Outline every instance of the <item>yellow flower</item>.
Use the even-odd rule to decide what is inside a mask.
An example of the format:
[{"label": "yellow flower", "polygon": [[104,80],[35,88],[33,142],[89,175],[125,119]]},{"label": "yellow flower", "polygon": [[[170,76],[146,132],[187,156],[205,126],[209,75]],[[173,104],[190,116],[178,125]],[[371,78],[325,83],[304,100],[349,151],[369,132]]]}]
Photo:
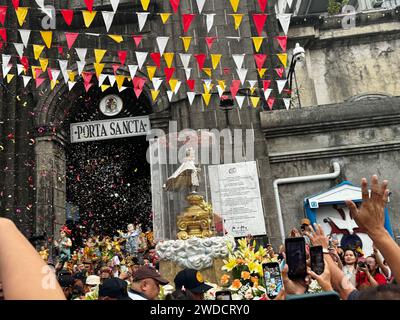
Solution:
[{"label": "yellow flower", "polygon": [[263,246],[260,246],[256,254],[259,256],[264,257],[265,257],[267,253],[266,249],[263,248]]},{"label": "yellow flower", "polygon": [[247,242],[245,238],[240,239],[238,240],[239,248],[239,249],[243,249],[243,251],[246,247],[247,249]]},{"label": "yellow flower", "polygon": [[225,265],[222,268],[222,270],[230,271],[236,267],[237,266],[237,262],[235,258],[235,257],[230,255],[229,257],[229,261],[224,260]]},{"label": "yellow flower", "polygon": [[241,278],[245,280],[251,279],[250,278],[250,273],[246,271],[242,271],[241,274]]},{"label": "yellow flower", "polygon": [[227,285],[229,283],[230,277],[229,275],[225,274],[223,276],[222,274],[220,281],[222,285]]}]

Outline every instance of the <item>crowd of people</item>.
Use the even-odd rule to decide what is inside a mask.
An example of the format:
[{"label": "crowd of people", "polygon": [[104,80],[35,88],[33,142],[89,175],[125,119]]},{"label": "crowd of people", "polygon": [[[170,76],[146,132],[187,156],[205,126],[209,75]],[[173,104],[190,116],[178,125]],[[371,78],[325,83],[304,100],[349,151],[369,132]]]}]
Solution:
[{"label": "crowd of people", "polygon": [[[155,244],[150,233],[143,233],[139,226],[129,225],[126,233],[119,231],[116,237],[91,237],[85,241],[85,246],[71,252],[72,243],[68,236],[69,229],[62,229],[60,240],[54,243],[57,250],[57,263],[51,263],[47,249],[43,247],[38,254],[10,220],[0,218],[0,294],[6,299],[53,299],[98,300],[202,300],[207,292],[212,288],[199,270],[184,269],[176,274],[172,284],[159,273],[159,262],[154,248]],[[311,292],[310,283],[315,280],[323,292],[335,292],[344,300],[395,299],[400,299],[400,252],[400,248],[384,227],[384,211],[388,198],[387,180],[379,184],[377,176],[373,176],[371,182],[371,193],[369,193],[367,180],[362,178],[362,204],[358,207],[351,201],[346,202],[352,217],[373,241],[373,254],[366,257],[360,248],[354,247],[342,248],[334,237],[325,235],[321,225],[312,225],[306,218],[302,222],[300,231],[293,229],[289,237],[305,237],[308,270],[305,279],[293,279],[289,277],[289,267],[286,261],[286,255],[284,244],[275,251],[270,245],[267,249],[268,255],[278,261],[281,267],[283,287],[275,299],[284,300]],[[309,249],[313,246],[323,246],[324,269],[319,275],[311,270]],[[27,290],[23,279],[29,279],[31,290]],[[262,300],[271,300],[266,296]],[[166,294],[166,287],[171,291]]]}]

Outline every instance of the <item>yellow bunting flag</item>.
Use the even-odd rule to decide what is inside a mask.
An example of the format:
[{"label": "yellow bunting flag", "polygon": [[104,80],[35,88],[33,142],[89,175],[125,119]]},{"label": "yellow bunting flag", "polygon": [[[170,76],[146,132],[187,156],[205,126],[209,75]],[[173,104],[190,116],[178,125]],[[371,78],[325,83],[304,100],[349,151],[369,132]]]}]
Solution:
[{"label": "yellow bunting flag", "polygon": [[147,11],[150,3],[150,0],[141,0],[141,2],[143,10]]},{"label": "yellow bunting flag", "polygon": [[256,89],[255,87],[251,87],[250,90],[250,94],[254,94],[254,93]]},{"label": "yellow bunting flag", "polygon": [[163,24],[165,24],[168,20],[171,15],[171,13],[160,13],[160,14]]},{"label": "yellow bunting flag", "polygon": [[240,1],[241,0],[230,0],[231,5],[233,10],[235,13],[237,12]]},{"label": "yellow bunting flag", "polygon": [[36,79],[36,71],[37,69],[41,69],[41,67],[37,66],[31,66],[32,74],[33,79]]},{"label": "yellow bunting flag", "polygon": [[47,68],[48,64],[48,59],[46,58],[40,58],[39,61],[42,71],[45,72]]},{"label": "yellow bunting flag", "polygon": [[148,76],[150,80],[151,82],[153,78],[157,69],[157,67],[155,66],[147,66],[147,67]]},{"label": "yellow bunting flag", "polygon": [[10,83],[13,78],[14,78],[14,74],[7,74],[6,79],[7,79],[7,83]]},{"label": "yellow bunting flag", "polygon": [[95,69],[95,72],[98,79],[103,70],[105,65],[104,63],[97,63],[97,62],[93,64]]},{"label": "yellow bunting flag", "polygon": [[95,11],[89,12],[91,11],[83,10],[82,13],[84,21],[86,28],[89,28],[95,17],[97,12]]},{"label": "yellow bunting flag", "polygon": [[119,43],[123,42],[123,37],[120,35],[107,35],[116,42]]},{"label": "yellow bunting flag", "polygon": [[264,37],[252,37],[254,46],[256,50],[256,52],[260,52],[259,51],[263,42]]},{"label": "yellow bunting flag", "polygon": [[220,80],[219,79],[218,84],[221,88],[224,92],[225,91],[226,85],[225,86],[225,81],[224,80]]},{"label": "yellow bunting flag", "polygon": [[251,102],[253,107],[256,108],[260,100],[260,97],[250,97]]},{"label": "yellow bunting flag", "polygon": [[125,79],[125,76],[121,75],[119,75],[115,76],[115,78],[117,83],[118,89],[121,89]]},{"label": "yellow bunting flag", "polygon": [[222,55],[223,54],[211,54],[212,65],[214,70],[215,70],[220,62]]},{"label": "yellow bunting flag", "polygon": [[243,14],[231,14],[232,17],[233,15],[234,21],[235,30],[239,30],[238,29],[240,26],[242,22],[243,16]]},{"label": "yellow bunting flag", "polygon": [[94,49],[94,51],[95,59],[96,63],[100,63],[104,56],[107,50],[99,49]]},{"label": "yellow bunting flag", "polygon": [[178,80],[176,79],[170,79],[169,82],[170,87],[172,92],[175,92],[176,86],[178,82]]},{"label": "yellow bunting flag", "polygon": [[108,84],[104,85],[101,85],[101,91],[103,92],[106,91],[109,87],[110,89],[110,85],[106,85]]},{"label": "yellow bunting flag", "polygon": [[258,71],[258,73],[261,79],[263,77],[267,69],[265,68],[261,68],[263,69],[257,69]]},{"label": "yellow bunting flag", "polygon": [[54,80],[50,81],[51,86],[51,90],[55,89],[53,88],[60,82],[58,80],[54,81],[52,81]]},{"label": "yellow bunting flag", "polygon": [[186,37],[181,37],[181,39],[182,39],[185,51],[186,52],[188,51],[191,43],[192,37],[190,36]]},{"label": "yellow bunting flag", "polygon": [[75,80],[76,73],[71,70],[67,70],[68,76],[69,76],[69,80],[72,82],[76,81]]},{"label": "yellow bunting flag", "polygon": [[281,62],[284,66],[286,69],[287,65],[287,53],[283,53],[281,54],[277,54],[278,57]]},{"label": "yellow bunting flag", "polygon": [[52,31],[40,31],[42,37],[45,44],[46,44],[47,48],[51,48],[52,40]]},{"label": "yellow bunting flag", "polygon": [[42,52],[45,47],[46,46],[40,45],[35,45],[34,43],[33,47],[34,55],[35,60],[38,60]]},{"label": "yellow bunting flag", "polygon": [[211,68],[204,68],[202,69],[210,78],[212,76],[212,72]]},{"label": "yellow bunting flag", "polygon": [[204,89],[204,93],[209,94],[212,88],[213,88],[213,84],[210,84],[210,86],[208,86],[205,84],[203,84]]},{"label": "yellow bunting flag", "polygon": [[19,25],[22,26],[24,22],[28,12],[28,7],[17,7],[19,8],[15,10],[17,17]]},{"label": "yellow bunting flag", "polygon": [[174,53],[164,53],[163,56],[166,62],[168,68],[171,68],[172,66],[173,59],[174,57]]},{"label": "yellow bunting flag", "polygon": [[160,90],[156,90],[152,89],[150,90],[151,92],[151,94],[153,102],[156,100],[160,92]]},{"label": "yellow bunting flag", "polygon": [[207,107],[209,105],[211,97],[211,94],[204,93],[206,94],[202,94],[202,96]]}]

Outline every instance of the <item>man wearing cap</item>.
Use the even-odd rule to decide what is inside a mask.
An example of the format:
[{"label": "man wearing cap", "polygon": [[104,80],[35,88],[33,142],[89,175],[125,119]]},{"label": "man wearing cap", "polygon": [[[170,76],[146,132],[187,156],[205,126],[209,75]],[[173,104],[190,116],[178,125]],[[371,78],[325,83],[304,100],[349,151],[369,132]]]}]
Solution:
[{"label": "man wearing cap", "polygon": [[195,269],[191,269],[187,268],[179,272],[176,276],[174,280],[175,284],[175,289],[178,290],[182,290],[182,289],[190,291],[193,295],[196,300],[204,300],[204,293],[211,289],[212,287],[206,284],[201,273]]},{"label": "man wearing cap", "polygon": [[132,277],[132,281],[131,286],[128,292],[129,297],[133,300],[156,300],[159,294],[160,289],[160,285],[166,285],[169,281],[162,278],[158,272],[154,269],[150,267],[146,266],[140,266],[137,270]]},{"label": "man wearing cap", "polygon": [[105,281],[99,287],[99,300],[131,300],[128,295],[127,290],[127,282],[118,278],[110,278],[110,279],[103,280]]}]

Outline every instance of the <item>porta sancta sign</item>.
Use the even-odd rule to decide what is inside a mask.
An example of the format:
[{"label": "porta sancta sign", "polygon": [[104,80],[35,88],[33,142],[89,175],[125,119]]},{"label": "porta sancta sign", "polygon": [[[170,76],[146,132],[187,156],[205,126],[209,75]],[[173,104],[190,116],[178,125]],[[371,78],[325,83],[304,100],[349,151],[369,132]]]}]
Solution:
[{"label": "porta sancta sign", "polygon": [[74,123],[70,125],[71,137],[71,142],[73,143],[93,141],[121,138],[146,135],[150,132],[150,121],[148,116],[143,117],[138,117],[114,119],[90,122]]}]

